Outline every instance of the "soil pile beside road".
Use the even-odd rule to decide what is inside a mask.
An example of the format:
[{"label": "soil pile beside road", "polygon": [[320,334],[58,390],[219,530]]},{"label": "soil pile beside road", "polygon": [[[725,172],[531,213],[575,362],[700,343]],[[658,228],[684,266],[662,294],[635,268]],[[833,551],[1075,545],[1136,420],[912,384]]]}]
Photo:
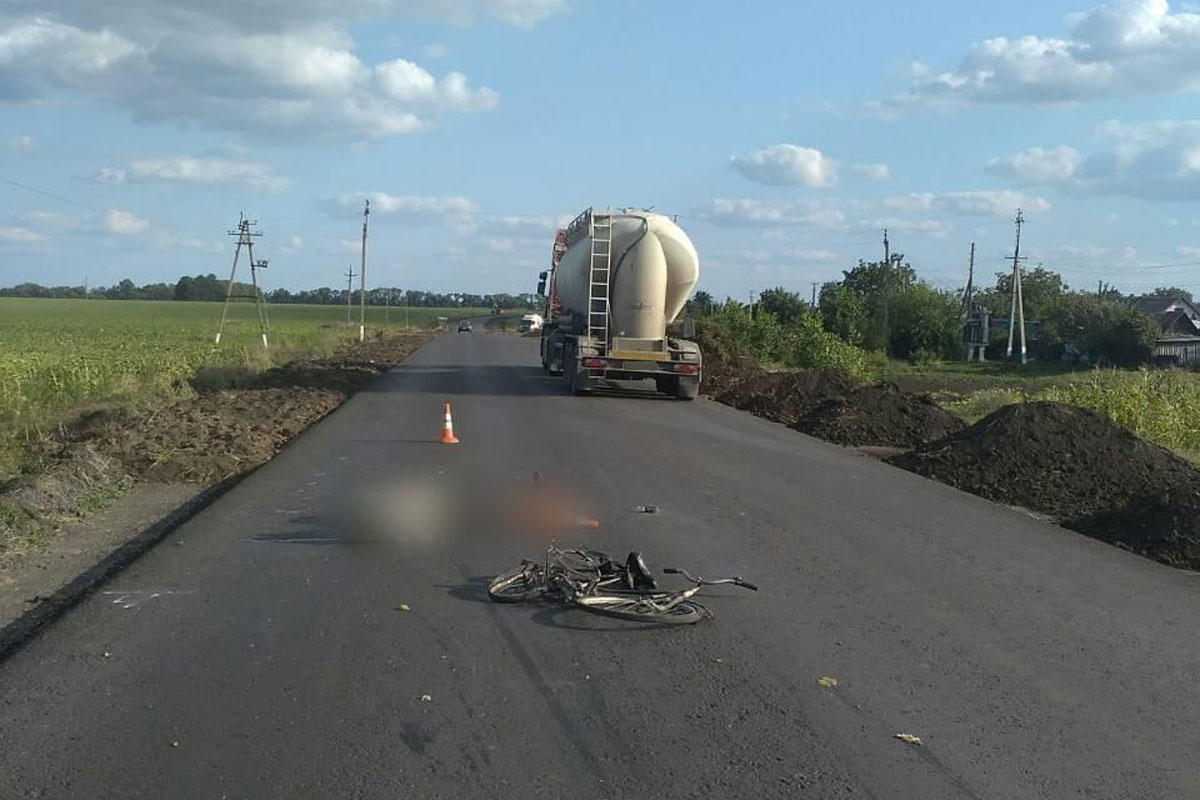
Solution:
[{"label": "soil pile beside road", "polygon": [[1087,409],[1047,402],[1008,405],[961,432],[889,459],[890,463],[991,500],[1048,514],[1069,528],[1172,565],[1200,569],[1200,471],[1163,448],[1134,436],[1106,417]]},{"label": "soil pile beside road", "polygon": [[824,440],[848,446],[866,446],[915,447],[930,441],[940,439],[962,430],[965,426],[961,420],[938,406],[929,396],[913,394],[901,390],[893,384],[884,383],[859,387],[846,395],[825,401],[807,413],[792,425],[795,429]]},{"label": "soil pile beside road", "polygon": [[790,425],[826,401],[845,397],[860,385],[858,380],[843,372],[819,370],[805,370],[783,373],[759,372],[732,385],[715,397],[718,401],[776,422]]},{"label": "soil pile beside road", "polygon": [[903,391],[891,384],[866,384],[845,372],[815,369],[776,373],[763,371],[753,359],[722,360],[714,358],[705,362],[704,391],[719,402],[789,426],[827,441],[848,446],[867,446],[911,447],[944,437],[961,429],[964,425],[956,417],[940,408],[928,397]]}]

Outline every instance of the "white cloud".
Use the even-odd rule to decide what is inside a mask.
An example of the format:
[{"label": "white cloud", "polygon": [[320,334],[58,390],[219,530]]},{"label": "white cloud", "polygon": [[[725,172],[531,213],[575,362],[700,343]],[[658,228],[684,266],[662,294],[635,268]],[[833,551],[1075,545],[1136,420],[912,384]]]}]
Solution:
[{"label": "white cloud", "polygon": [[149,229],[150,225],[149,221],[135,216],[123,210],[111,209],[105,214],[104,221],[105,228],[112,233],[127,235],[139,234]]},{"label": "white cloud", "polygon": [[1112,142],[1110,147],[1085,155],[1065,145],[1054,150],[1034,148],[1008,158],[996,158],[989,162],[990,169],[1031,182],[1057,184],[1092,193],[1123,195],[1155,200],[1200,201],[1200,120],[1175,121],[1170,120],[1129,125],[1111,121],[1100,126],[1097,133],[1100,139]]},{"label": "white cloud", "polygon": [[280,245],[280,253],[283,255],[288,255],[295,254],[304,248],[304,242],[303,238],[297,235],[292,235],[285,238],[283,244]]},{"label": "white cloud", "polygon": [[856,164],[851,167],[852,171],[867,179],[875,181],[883,181],[887,180],[891,177],[889,165],[883,163],[872,163],[870,164]]},{"label": "white cloud", "polygon": [[475,202],[465,197],[457,196],[401,196],[378,192],[342,194],[336,201],[337,207],[343,210],[353,209],[355,213],[361,212],[364,198],[369,199],[371,215],[386,215],[404,221],[450,220],[457,215],[467,215],[476,210]]},{"label": "white cloud", "polygon": [[1200,259],[1200,247],[1196,246],[1181,246],[1176,249],[1179,255],[1189,258],[1195,258]]},{"label": "white cloud", "polygon": [[19,226],[6,226],[0,228],[0,242],[15,243],[21,244],[38,242],[44,240],[45,236],[27,227]]},{"label": "white cloud", "polygon": [[482,239],[482,243],[487,250],[491,252],[504,253],[512,252],[515,248],[513,240],[508,238],[489,238]]},{"label": "white cloud", "polygon": [[125,170],[120,168],[106,168],[99,169],[95,175],[95,180],[104,183],[124,183],[127,178],[127,174]]},{"label": "white cloud", "polygon": [[130,162],[126,168],[101,168],[98,178],[102,181],[122,182],[127,179],[136,181],[177,183],[199,185],[234,187],[256,191],[273,192],[281,191],[289,184],[285,178],[272,175],[269,167],[255,162],[185,156],[140,159]]},{"label": "white cloud", "polygon": [[1045,198],[1008,190],[971,190],[936,194],[927,192],[885,198],[884,205],[889,208],[912,211],[940,211],[970,216],[1011,216],[1020,207],[1027,213],[1039,213],[1049,210],[1050,204]]},{"label": "white cloud", "polygon": [[3,145],[9,149],[24,153],[32,152],[38,149],[39,143],[34,139],[27,135],[23,135],[4,140]]},{"label": "white cloud", "polygon": [[1081,157],[1078,151],[1068,145],[1049,150],[1038,147],[1033,147],[1010,157],[999,157],[989,160],[987,167],[990,172],[1015,178],[1022,181],[1033,183],[1061,181],[1073,178],[1081,162]]},{"label": "white cloud", "polygon": [[35,210],[26,213],[25,216],[33,225],[44,230],[62,231],[70,228],[74,226],[74,220],[58,213]]},{"label": "white cloud", "polygon": [[29,15],[0,18],[0,101],[43,100],[72,94],[95,97],[125,109],[140,121],[171,121],[210,128],[293,138],[349,137],[371,139],[423,130],[439,115],[490,111],[500,99],[492,89],[472,87],[465,76],[454,71],[437,78],[405,58],[372,64],[362,61],[345,26],[368,18],[394,13],[437,17],[463,23],[487,17],[525,26],[561,9],[561,3],[538,0],[464,0],[450,3],[379,0],[268,0],[250,5],[223,0],[199,4],[177,0],[132,0],[104,9],[83,0],[54,0],[50,4],[10,0],[7,7]]},{"label": "white cloud", "polygon": [[777,227],[809,225],[819,227],[836,228],[844,225],[845,217],[839,209],[814,201],[780,205],[774,205],[751,199],[729,199],[719,198],[712,201],[709,206],[700,213],[700,217],[717,225],[733,227]]},{"label": "white cloud", "polygon": [[361,253],[361,239],[340,239],[338,242],[339,249],[343,252],[350,253]]},{"label": "white cloud", "polygon": [[429,17],[462,25],[471,24],[483,19],[491,19],[519,27],[528,28],[548,17],[568,11],[567,0],[405,0],[401,4],[390,3],[391,6],[400,5]]},{"label": "white cloud", "polygon": [[733,168],[751,180],[771,185],[800,185],[812,187],[829,187],[837,184],[837,163],[816,149],[792,144],[782,143],[762,148],[745,155],[735,155],[730,158],[730,163]]},{"label": "white cloud", "polygon": [[1018,38],[996,37],[971,45],[955,71],[936,73],[928,69],[916,72],[909,92],[876,105],[884,113],[908,106],[955,102],[1000,103],[1055,103],[1093,100],[1103,98],[1197,91],[1200,87],[1200,16],[1190,11],[1172,12],[1167,0],[1112,0],[1086,11],[1068,16],[1066,36],[1044,37],[1029,35]]},{"label": "white cloud", "polygon": [[829,262],[840,260],[841,256],[831,251],[824,249],[782,249],[779,254],[780,256],[802,262],[820,263]]},{"label": "white cloud", "polygon": [[920,234],[940,238],[948,236],[955,228],[952,224],[941,220],[931,219],[914,220],[890,217],[860,221],[859,228],[876,230],[886,228],[893,233]]},{"label": "white cloud", "polygon": [[439,43],[429,43],[422,47],[422,54],[426,57],[432,59],[441,59],[446,57],[449,51],[446,45]]},{"label": "white cloud", "polygon": [[1053,262],[1064,259],[1083,259],[1090,262],[1103,261],[1113,265],[1126,266],[1137,266],[1140,262],[1140,255],[1136,247],[1128,245],[1122,246],[1089,245],[1061,245],[1049,248],[1043,257],[1047,260]]}]

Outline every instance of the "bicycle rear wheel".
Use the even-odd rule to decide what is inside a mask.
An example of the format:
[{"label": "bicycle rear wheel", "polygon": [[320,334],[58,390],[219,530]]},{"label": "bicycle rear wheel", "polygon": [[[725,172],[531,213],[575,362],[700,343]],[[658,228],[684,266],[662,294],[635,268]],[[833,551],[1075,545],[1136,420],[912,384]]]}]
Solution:
[{"label": "bicycle rear wheel", "polygon": [[488,595],[494,602],[514,603],[541,598],[546,590],[545,570],[540,564],[528,563],[499,575],[488,586]]},{"label": "bicycle rear wheel", "polygon": [[645,623],[682,625],[695,623],[709,616],[708,610],[703,606],[691,600],[685,600],[667,607],[662,596],[632,595],[621,596],[615,595],[590,595],[575,599],[575,605],[587,611],[606,616]]}]

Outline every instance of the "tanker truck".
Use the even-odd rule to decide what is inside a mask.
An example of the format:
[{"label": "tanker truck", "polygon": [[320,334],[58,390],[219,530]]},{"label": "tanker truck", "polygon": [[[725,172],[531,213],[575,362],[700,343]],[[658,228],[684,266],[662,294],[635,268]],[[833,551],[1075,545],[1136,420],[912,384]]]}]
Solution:
[{"label": "tanker truck", "polygon": [[670,218],[644,210],[594,210],[588,208],[557,234],[549,270],[539,275],[538,294],[546,298],[546,311],[540,347],[543,370],[562,377],[564,389],[574,394],[586,394],[604,381],[653,379],[658,391],[686,401],[698,396],[702,362],[691,319],[675,322],[699,280],[698,257],[691,240]]}]

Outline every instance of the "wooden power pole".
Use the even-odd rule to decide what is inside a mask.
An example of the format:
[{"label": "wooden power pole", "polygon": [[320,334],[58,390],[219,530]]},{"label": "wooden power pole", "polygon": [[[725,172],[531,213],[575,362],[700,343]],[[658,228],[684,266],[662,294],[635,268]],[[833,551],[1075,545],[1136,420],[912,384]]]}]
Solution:
[{"label": "wooden power pole", "polygon": [[356,274],[351,266],[344,275],[347,279],[347,324],[348,326],[352,325],[352,281]]}]

